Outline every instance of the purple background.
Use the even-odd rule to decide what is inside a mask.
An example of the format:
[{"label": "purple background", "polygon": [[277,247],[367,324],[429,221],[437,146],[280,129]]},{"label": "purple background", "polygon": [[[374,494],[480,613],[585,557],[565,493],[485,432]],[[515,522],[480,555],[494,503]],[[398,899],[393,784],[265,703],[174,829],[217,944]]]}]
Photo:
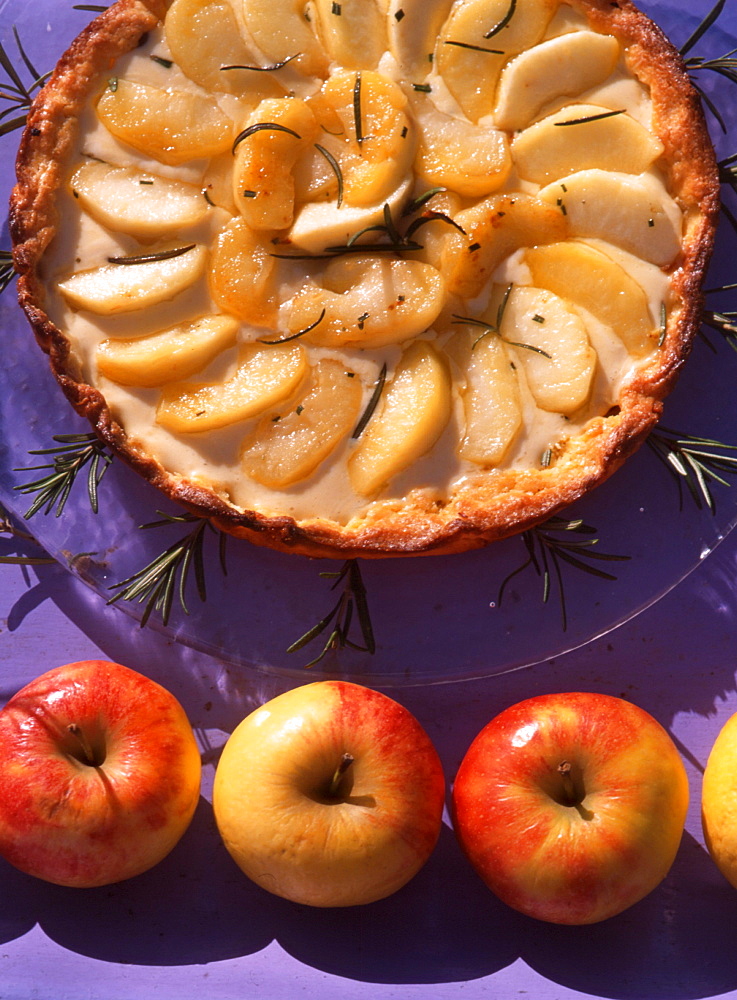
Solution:
[{"label": "purple background", "polygon": [[[737,995],[737,954],[734,946],[737,894],[720,876],[704,849],[699,814],[701,776],[710,748],[721,726],[737,708],[736,614],[737,537],[734,532],[667,596],[616,630],[573,651],[505,676],[385,689],[415,713],[438,746],[449,782],[474,735],[497,711],[518,700],[538,693],[583,689],[627,697],[653,714],[673,735],[688,770],[692,794],[685,836],[672,872],[654,893],[619,917],[589,928],[558,928],[527,919],[504,907],[483,887],[460,854],[447,821],[432,859],[409,885],[388,900],[351,910],[320,911],[287,903],[252,887],[227,856],[214,828],[208,795],[219,748],[240,719],[252,708],[296,682],[294,676],[255,670],[207,655],[137,623],[60,566],[0,566],[0,701],[40,672],[67,661],[99,656],[123,662],[164,683],[181,699],[195,727],[205,766],[203,796],[193,824],[173,854],[154,870],[119,886],[85,891],[68,890],[32,880],[0,860],[0,999],[119,1000],[126,998],[344,997],[507,998],[525,994],[544,1000],[589,996],[633,1000],[674,1000]],[[88,16],[57,0],[31,6],[16,0],[0,5],[4,26],[17,23],[32,52],[58,52]],[[425,583],[420,598],[397,625],[406,657],[439,627],[431,589]],[[673,1],[642,4],[681,43],[712,3]],[[480,627],[457,641],[460,655],[495,662],[493,644]],[[724,52],[724,33],[737,34],[736,0],[729,0],[715,45]],[[542,631],[541,650],[554,623],[529,602],[529,629]],[[67,38],[55,29],[44,37],[45,13],[63,10]],[[652,554],[666,560],[682,539],[677,527]],[[658,570],[644,559],[635,568],[644,594]],[[36,550],[0,536],[0,555]],[[663,509],[673,506],[672,486],[664,479],[661,486]],[[376,630],[391,610],[377,596]],[[615,585],[595,593],[615,602]],[[720,510],[733,502],[721,492]],[[451,664],[437,679],[453,676]]]}]

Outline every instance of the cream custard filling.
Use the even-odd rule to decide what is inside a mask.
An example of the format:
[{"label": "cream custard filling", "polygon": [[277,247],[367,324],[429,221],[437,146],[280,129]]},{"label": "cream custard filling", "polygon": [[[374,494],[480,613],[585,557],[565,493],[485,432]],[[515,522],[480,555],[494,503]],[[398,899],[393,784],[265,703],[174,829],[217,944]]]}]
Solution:
[{"label": "cream custard filling", "polygon": [[[474,320],[479,341],[500,332],[488,330],[493,290],[530,288],[536,284],[525,254],[535,241],[518,240],[484,278],[460,278],[452,288],[454,268],[467,266],[450,245],[476,204],[490,198],[536,196],[546,185],[519,176],[513,156],[506,177],[485,195],[442,201],[431,234],[418,257],[445,282],[444,304],[430,324],[404,338],[363,349],[358,334],[339,344],[340,334],[320,342],[320,328],[293,341],[305,351],[311,371],[323,362],[339,363],[361,386],[359,413],[364,412],[385,363],[387,388],[392,386],[409,344],[426,343],[447,368],[450,378],[448,417],[424,450],[405,466],[394,468],[387,485],[369,494],[356,490],[349,460],[363,440],[344,432],[315,470],[296,482],[275,489],[245,474],[240,457],[244,441],[268,416],[276,424],[300,402],[303,385],[249,417],[214,430],[175,432],[156,418],[163,390],[120,384],[98,371],[98,352],[103,342],[144,337],[199,317],[227,313],[206,272],[184,291],[144,309],[109,314],[71,305],[62,288],[71,274],[101,268],[112,258],[146,253],[147,242],[103,226],[82,210],[70,184],[59,196],[59,233],[43,263],[50,319],[69,336],[84,379],[101,390],[114,417],[125,430],[130,446],[155,458],[175,476],[205,485],[238,508],[306,520],[317,516],[348,525],[375,500],[400,500],[416,490],[444,499],[464,480],[497,470],[538,468],[559,445],[616,405],[622,389],[655,352],[663,305],[670,298],[668,269],[583,231],[543,240],[541,246],[565,242],[590,248],[610,261],[642,291],[651,329],[648,351],[632,351],[605,321],[579,301],[571,305],[596,356],[585,403],[564,414],[540,407],[524,369],[532,345],[504,335],[506,358],[515,371],[519,394],[519,426],[498,461],[469,461],[459,449],[468,421],[468,377],[449,346],[463,324],[457,317]],[[242,216],[220,184],[217,164],[230,153],[172,164],[161,162],[113,136],[91,105],[81,118],[72,172],[87,160],[137,169],[150,177],[183,181],[216,195],[203,220],[176,233],[174,243],[212,246],[227,225]],[[237,374],[240,347],[296,336],[289,310],[299,298],[307,273],[319,289],[325,265],[317,260],[280,261],[270,295],[279,306],[268,323],[240,319],[237,340],[187,380],[192,383],[225,384]],[[231,124],[235,136],[251,118],[254,102],[231,93],[210,93],[188,78],[171,59],[164,28],[150,33],[144,45],[119,61],[110,77],[173,92],[208,97]],[[645,86],[631,77],[621,54],[602,82],[543,104],[534,117],[535,122],[571,105],[597,105],[605,113],[627,115],[648,130],[653,112]],[[413,102],[428,98],[439,112],[471,124],[434,65],[418,86],[389,51],[379,62],[379,78],[402,83],[410,124]],[[311,102],[320,92],[324,82],[288,66],[283,72],[290,100]],[[650,179],[666,222],[680,239],[679,221],[654,159],[635,176]],[[562,5],[539,41],[590,30],[581,15]],[[342,221],[331,170],[326,171],[325,196],[305,203],[323,208],[325,230]],[[418,196],[432,186],[423,176],[414,176],[413,194]],[[478,128],[495,128],[494,112],[479,118]],[[360,124],[355,102],[344,119]],[[378,209],[390,198],[379,184]],[[312,145],[328,143],[326,128]],[[381,417],[386,391],[373,419]],[[333,302],[315,292],[315,302]],[[401,204],[390,215],[399,220]],[[263,66],[274,61],[262,53]],[[550,206],[563,217],[563,206]]]}]

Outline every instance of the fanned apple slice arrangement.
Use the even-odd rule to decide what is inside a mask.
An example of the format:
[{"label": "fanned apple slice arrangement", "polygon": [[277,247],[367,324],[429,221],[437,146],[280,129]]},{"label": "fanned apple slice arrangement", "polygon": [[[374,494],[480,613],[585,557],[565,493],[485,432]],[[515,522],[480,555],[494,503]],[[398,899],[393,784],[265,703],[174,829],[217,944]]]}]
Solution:
[{"label": "fanned apple slice arrangement", "polygon": [[[153,0],[120,0],[112,8],[144,8],[156,22],[137,48],[104,65],[91,87],[64,190],[66,226],[80,234],[62,241],[43,272],[52,289],[49,312],[70,341],[83,380],[97,387],[135,450],[161,463],[173,480],[212,487],[221,526],[265,543],[315,554],[456,551],[523,529],[608,475],[651,425],[693,334],[698,279],[710,251],[717,190],[702,120],[664,38],[628,1],[616,13],[598,0],[310,0],[174,0],[165,11]],[[675,142],[682,139],[701,175],[675,174]],[[288,540],[257,521],[295,516]],[[687,122],[663,113],[664,93],[681,99]],[[665,84],[643,56],[666,58]],[[323,525],[317,542],[302,525]]]}]

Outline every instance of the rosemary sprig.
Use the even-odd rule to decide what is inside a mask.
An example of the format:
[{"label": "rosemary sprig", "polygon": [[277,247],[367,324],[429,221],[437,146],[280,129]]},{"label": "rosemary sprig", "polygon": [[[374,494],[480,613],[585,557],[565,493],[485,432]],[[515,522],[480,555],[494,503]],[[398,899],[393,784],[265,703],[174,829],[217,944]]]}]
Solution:
[{"label": "rosemary sprig", "polygon": [[0,295],[9,286],[15,276],[16,272],[12,252],[8,250],[0,250]]},{"label": "rosemary sprig", "polygon": [[737,152],[723,159],[718,162],[719,178],[722,183],[730,187],[737,193]]},{"label": "rosemary sprig", "polygon": [[505,55],[504,50],[494,49],[461,41],[451,40],[446,40],[444,44],[474,51],[483,52],[489,54]]},{"label": "rosemary sprig", "polygon": [[693,48],[713,25],[721,14],[726,5],[726,0],[717,0],[714,6],[702,20],[688,39],[680,48],[680,54],[685,57],[689,51]]},{"label": "rosemary sprig", "polygon": [[728,131],[726,123],[717,106],[711,99],[708,93],[701,87],[696,74],[704,70],[714,72],[726,78],[732,82],[737,82],[737,60],[735,56],[737,50],[733,49],[721,56],[712,58],[705,58],[694,56],[686,58],[687,54],[701,39],[717,20],[725,8],[727,0],[719,0],[702,20],[694,31],[680,49],[680,53],[684,57],[685,65],[694,86],[697,90],[704,104],[714,116],[725,135]]},{"label": "rosemary sprig", "polygon": [[[323,633],[334,624],[320,653],[304,667],[309,668],[321,661],[330,651],[347,647],[374,654],[376,645],[367,600],[366,592],[357,559],[348,559],[339,572],[321,573],[321,577],[335,579],[331,590],[335,590],[341,583],[345,584],[343,591],[333,609],[312,628],[288,647],[287,653],[298,652]],[[350,638],[354,612],[357,617],[363,645],[358,644]]]},{"label": "rosemary sprig", "polygon": [[[498,327],[476,318],[453,314],[452,319],[454,325],[468,325],[482,328],[485,332],[475,340],[472,346],[472,350],[486,336],[490,334],[494,334],[498,335],[500,340],[509,345],[539,354],[548,359],[552,359],[551,355],[543,349],[533,345],[509,340],[502,336]],[[544,319],[541,317],[536,321],[540,322]]]},{"label": "rosemary sprig", "polygon": [[320,144],[314,143],[315,147],[327,161],[336,176],[338,186],[337,201],[336,207],[340,208],[343,202],[344,184],[343,174],[340,166],[338,162],[329,150]]},{"label": "rosemary sprig", "polygon": [[326,309],[323,308],[318,318],[312,323],[305,328],[295,333],[276,339],[270,339],[258,338],[258,342],[268,345],[273,345],[282,344],[302,337],[314,330],[322,321],[326,314]]},{"label": "rosemary sprig", "polygon": [[131,265],[149,263],[159,261],[163,261],[181,256],[189,252],[196,247],[195,243],[155,253],[139,255],[118,256],[108,257],[108,263],[120,265]]},{"label": "rosemary sprig", "polygon": [[28,520],[40,510],[47,515],[54,509],[56,517],[61,517],[74,484],[81,471],[87,466],[87,488],[91,508],[94,513],[98,513],[98,486],[114,458],[94,433],[69,435],[59,435],[52,437],[59,447],[30,451],[31,455],[53,455],[52,462],[41,465],[20,468],[13,471],[38,471],[46,469],[52,470],[49,474],[33,481],[14,488],[24,495],[35,493],[39,494],[23,516]]},{"label": "rosemary sprig", "polygon": [[360,71],[357,72],[353,91],[353,106],[354,126],[358,145],[361,146],[365,138],[363,131],[361,94],[362,90],[362,79]]},{"label": "rosemary sprig", "polygon": [[737,475],[737,455],[728,454],[737,451],[737,445],[731,445],[712,439],[683,434],[660,425],[657,430],[651,432],[646,443],[663,463],[678,484],[681,510],[683,506],[683,487],[684,483],[698,509],[708,508],[714,514],[716,505],[709,483],[717,482],[725,486],[729,485],[724,475]]},{"label": "rosemary sprig", "polygon": [[352,439],[358,439],[366,428],[377,406],[385,385],[387,370],[387,364],[384,362],[367,405],[352,434]]},{"label": "rosemary sprig", "polygon": [[484,34],[484,38],[488,40],[490,38],[494,36],[504,29],[511,20],[515,13],[516,9],[517,0],[511,0],[510,6],[504,16],[489,31]]},{"label": "rosemary sprig", "polygon": [[[723,311],[705,310],[702,314],[702,321],[704,325],[721,333],[727,343],[733,350],[737,351],[737,310]],[[709,346],[712,346],[706,337],[702,335],[702,339],[704,339]]]},{"label": "rosemary sprig", "polygon": [[204,537],[208,529],[219,534],[219,552],[221,569],[226,575],[225,549],[226,535],[213,527],[207,520],[193,514],[169,515],[159,511],[163,519],[140,526],[142,531],[172,524],[194,524],[193,529],[141,569],[126,579],[109,587],[118,592],[106,602],[111,605],[120,600],[146,603],[140,624],[143,628],[153,613],[160,613],[163,625],[168,625],[175,596],[185,614],[189,614],[186,599],[186,588],[192,569],[198,596],[203,603],[207,598],[204,563]]},{"label": "rosemary sprig", "polygon": [[27,113],[36,93],[44,84],[51,74],[51,71],[41,74],[32,63],[22,45],[17,29],[14,25],[12,30],[16,46],[22,62],[31,78],[31,84],[26,84],[18,70],[2,45],[0,45],[0,65],[9,79],[0,85],[0,101],[7,101],[8,104],[0,114],[0,136],[8,133],[24,126],[27,119]]},{"label": "rosemary sprig", "polygon": [[[0,503],[0,535],[6,535],[23,543],[32,545],[41,548],[40,543],[29,533],[19,528],[13,521],[8,511]],[[13,565],[45,565],[52,564],[56,561],[48,555],[39,556],[15,555],[0,555],[0,564]]]},{"label": "rosemary sprig", "polygon": [[275,72],[283,68],[301,55],[301,53],[296,53],[278,62],[266,66],[238,64],[228,65],[224,65],[220,67],[220,72],[235,70],[242,70],[256,72]]},{"label": "rosemary sprig", "polygon": [[234,153],[239,144],[246,139],[257,132],[265,130],[285,132],[298,139],[302,139],[300,135],[292,129],[277,123],[264,122],[262,123],[257,123],[246,128],[237,135],[232,145],[231,151]]},{"label": "rosemary sprig", "polygon": [[592,564],[592,560],[607,561],[627,561],[630,556],[616,555],[593,550],[599,539],[591,536],[596,535],[596,529],[586,524],[580,519],[566,519],[554,516],[543,523],[524,532],[521,536],[527,552],[527,559],[501,582],[496,605],[501,605],[506,588],[512,579],[531,565],[543,582],[542,601],[547,604],[555,585],[558,591],[562,629],[566,632],[568,623],[562,564],[569,565],[597,578],[614,581],[617,577]]},{"label": "rosemary sprig", "polygon": [[571,126],[590,123],[620,115],[625,113],[624,109],[608,111],[574,119],[565,120],[553,124],[557,127]]}]

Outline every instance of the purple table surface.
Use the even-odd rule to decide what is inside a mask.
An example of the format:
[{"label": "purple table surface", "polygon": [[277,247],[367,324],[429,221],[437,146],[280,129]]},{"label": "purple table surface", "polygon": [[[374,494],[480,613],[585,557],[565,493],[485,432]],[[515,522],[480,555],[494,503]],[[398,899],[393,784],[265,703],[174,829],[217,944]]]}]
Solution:
[{"label": "purple table surface", "polygon": [[[385,689],[418,716],[439,749],[449,784],[472,738],[495,713],[519,699],[553,691],[590,690],[626,697],[653,714],[671,733],[683,757],[691,785],[691,805],[681,848],[670,874],[650,896],[620,916],[587,928],[564,928],[540,923],[510,911],[486,890],[459,852],[447,816],[437,849],[416,879],[388,900],[349,910],[313,910],[272,897],[246,881],[220,844],[210,808],[210,791],[219,749],[245,713],[296,682],[294,677],[233,666],[138,624],[58,564],[31,566],[0,565],[0,703],[35,675],[62,663],[96,656],[122,662],[166,684],[184,704],[203,752],[204,778],[201,802],[192,825],[170,856],[152,871],[117,886],[79,892],[27,878],[0,859],[0,1000],[123,1000],[154,997],[177,1000],[255,997],[386,998],[398,996],[438,1000],[532,996],[540,1000],[568,1000],[581,996],[629,1000],[690,1000],[707,997],[737,997],[737,953],[734,946],[737,894],[717,872],[704,847],[700,818],[701,775],[711,746],[722,725],[737,709],[737,534],[733,533],[668,595],[616,630],[573,651],[505,676]],[[711,6],[710,0],[654,0],[642,6],[683,38]],[[37,8],[15,0],[0,0],[0,14],[31,24]],[[733,37],[737,34],[737,0],[729,0],[719,25]],[[38,554],[35,547],[0,537],[0,553]],[[429,624],[418,616],[405,625],[420,634]]]}]

